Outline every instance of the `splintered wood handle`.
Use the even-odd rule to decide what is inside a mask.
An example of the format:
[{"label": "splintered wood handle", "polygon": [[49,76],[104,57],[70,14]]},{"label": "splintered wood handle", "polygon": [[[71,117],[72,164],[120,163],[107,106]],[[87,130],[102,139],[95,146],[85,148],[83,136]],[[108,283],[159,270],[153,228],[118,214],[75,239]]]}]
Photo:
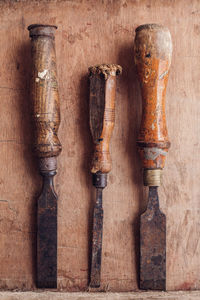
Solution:
[{"label": "splintered wood handle", "polygon": [[32,79],[31,86],[33,106],[33,116],[35,128],[35,141],[34,145],[36,153],[39,158],[46,158],[56,156],[61,152],[61,144],[57,136],[57,134],[60,122],[60,107],[58,89],[56,67],[56,62],[54,34],[57,27],[56,26],[35,24],[28,27],[30,34],[32,45],[32,60],[33,64],[32,69]]},{"label": "splintered wood handle", "polygon": [[168,29],[158,24],[147,24],[138,27],[136,30],[136,35],[134,45],[134,55],[136,67],[141,88],[143,105],[143,110],[140,131],[137,142],[141,159],[144,167],[144,185],[160,185],[161,170],[163,169],[167,152],[170,146],[166,124],[165,109],[165,99],[169,70],[171,62],[172,48],[171,36]]},{"label": "splintered wood handle", "polygon": [[120,74],[122,70],[120,66],[112,64],[108,65],[103,64],[89,68],[90,90],[90,127],[93,138],[94,144],[94,153],[92,162],[91,171],[93,173],[101,172],[102,173],[108,173],[111,169],[111,159],[109,149],[109,144],[112,134],[114,126],[115,116],[115,104],[116,82],[116,75]]}]

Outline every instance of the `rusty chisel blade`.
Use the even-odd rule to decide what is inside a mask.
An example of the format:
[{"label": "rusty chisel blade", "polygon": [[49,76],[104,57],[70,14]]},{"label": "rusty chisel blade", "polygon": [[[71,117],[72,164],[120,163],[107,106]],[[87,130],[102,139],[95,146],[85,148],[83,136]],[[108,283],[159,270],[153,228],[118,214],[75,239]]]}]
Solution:
[{"label": "rusty chisel blade", "polygon": [[149,289],[156,290],[166,290],[166,216],[160,211],[159,206],[159,200],[156,186],[149,186],[149,196],[147,210],[141,215],[140,220],[140,288],[145,290]]},{"label": "rusty chisel blade", "polygon": [[38,199],[37,226],[37,288],[57,288],[57,196],[54,190],[53,183],[53,176],[55,173],[52,176],[49,172],[47,175],[43,175],[43,187],[41,195]]},{"label": "rusty chisel blade", "polygon": [[90,287],[96,288],[100,287],[101,273],[101,261],[102,245],[103,225],[103,218],[102,197],[102,188],[97,188],[96,191],[96,203],[94,208],[93,219],[93,224],[92,251],[91,271],[90,282]]}]

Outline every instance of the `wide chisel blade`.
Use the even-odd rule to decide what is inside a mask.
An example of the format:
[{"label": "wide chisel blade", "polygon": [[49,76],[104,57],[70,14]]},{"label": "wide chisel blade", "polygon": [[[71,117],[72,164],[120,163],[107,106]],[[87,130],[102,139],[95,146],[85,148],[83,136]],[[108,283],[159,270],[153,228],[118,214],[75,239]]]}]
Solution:
[{"label": "wide chisel blade", "polygon": [[166,216],[160,211],[159,206],[159,202],[157,190],[157,187],[149,187],[149,193],[148,206],[146,211],[141,215],[140,222],[140,286],[141,289],[166,290]]},{"label": "wide chisel blade", "polygon": [[38,199],[37,224],[37,287],[46,288],[57,288],[57,196],[54,190],[53,185],[53,178],[50,176],[44,176],[43,189],[42,193]]}]

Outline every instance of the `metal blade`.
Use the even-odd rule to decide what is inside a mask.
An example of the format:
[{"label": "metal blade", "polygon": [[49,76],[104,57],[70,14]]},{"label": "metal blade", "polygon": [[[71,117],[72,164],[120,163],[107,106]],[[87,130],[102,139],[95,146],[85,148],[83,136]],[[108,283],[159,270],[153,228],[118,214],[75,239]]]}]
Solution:
[{"label": "metal blade", "polygon": [[166,216],[160,211],[159,206],[159,200],[157,191],[157,187],[149,187],[149,193],[148,206],[146,211],[141,215],[140,220],[140,288],[146,290],[150,289],[153,290],[166,290]]},{"label": "metal blade", "polygon": [[103,218],[102,197],[102,188],[97,188],[96,191],[96,202],[94,210],[93,221],[93,229],[92,250],[92,255],[91,270],[90,283],[90,287],[96,287],[94,288],[100,287],[101,271],[101,261],[102,245],[103,225]]},{"label": "metal blade", "polygon": [[47,175],[43,177],[43,189],[41,194],[38,199],[37,222],[37,287],[42,288],[57,288],[57,196],[54,190],[53,183],[53,176]]}]

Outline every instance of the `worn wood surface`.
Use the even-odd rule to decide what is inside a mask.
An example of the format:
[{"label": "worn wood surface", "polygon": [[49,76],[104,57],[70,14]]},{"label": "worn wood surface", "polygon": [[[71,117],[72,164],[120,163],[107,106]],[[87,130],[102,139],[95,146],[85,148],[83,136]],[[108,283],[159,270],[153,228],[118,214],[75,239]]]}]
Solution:
[{"label": "worn wood surface", "polygon": [[149,169],[163,169],[167,152],[169,147],[169,141],[166,122],[165,111],[165,98],[170,66],[171,65],[172,49],[171,35],[167,28],[156,24],[137,27],[136,31],[136,35],[134,43],[134,55],[136,68],[141,88],[141,92],[143,104],[141,125],[137,142],[139,147],[139,151],[142,161],[143,167]]},{"label": "worn wood surface", "polygon": [[200,295],[200,291],[195,291],[161,292],[163,293],[157,292],[135,292],[113,293],[94,293],[78,292],[74,293],[64,292],[52,292],[48,291],[42,292],[13,292],[8,291],[4,292],[0,292],[0,300],[28,300],[26,299],[33,300],[163,300],[161,299],[168,300],[199,300]]},{"label": "worn wood surface", "polygon": [[92,139],[89,126],[89,107],[88,66],[104,63],[116,63],[122,65],[123,73],[118,80],[116,99],[116,114],[115,127],[111,142],[112,170],[109,174],[109,185],[104,192],[104,229],[102,273],[102,289],[116,291],[137,290],[137,274],[139,257],[138,248],[139,216],[145,208],[146,190],[142,184],[141,163],[136,148],[136,144],[141,116],[141,97],[133,60],[133,41],[135,28],[141,24],[150,23],[160,23],[168,27],[171,33],[174,48],[166,98],[166,114],[171,147],[167,157],[162,184],[159,191],[162,211],[167,215],[167,290],[200,289],[200,246],[199,239],[200,225],[199,221],[200,207],[200,163],[199,158],[200,114],[200,75],[199,60],[200,38],[200,2],[196,0],[187,1],[179,0],[143,0],[137,1],[119,0],[112,1],[79,0],[73,1],[0,1],[1,26],[0,31],[1,40],[0,55],[0,96],[1,100],[0,121],[0,162],[0,287],[6,289],[30,289],[35,287],[36,219],[36,199],[41,189],[41,180],[37,170],[37,164],[32,151],[32,135],[29,94],[30,62],[30,44],[27,26],[33,23],[47,23],[59,25],[56,34],[56,51],[61,108],[61,123],[58,136],[64,148],[58,159],[58,173],[55,179],[55,186],[59,196],[58,211],[58,288],[70,291],[87,290],[88,276],[88,247],[91,237],[91,226],[94,191],[91,180],[90,165],[92,154]]},{"label": "worn wood surface", "polygon": [[36,153],[38,157],[48,157],[57,156],[61,151],[61,145],[57,135],[58,130],[60,123],[60,104],[58,91],[57,74],[56,66],[55,45],[55,27],[48,27],[32,25],[29,28],[31,40],[31,69],[32,73],[30,83],[30,96],[29,100],[32,105],[31,111],[33,116],[35,131],[34,129],[35,140],[34,144]]},{"label": "worn wood surface", "polygon": [[94,173],[100,172],[107,173],[111,171],[112,162],[109,147],[110,149],[110,142],[114,127],[115,119],[115,107],[116,85],[116,76],[121,73],[121,67],[117,65],[102,65],[98,66],[89,68],[90,90],[90,128],[93,139],[94,144],[93,157],[91,165],[91,172]]}]

